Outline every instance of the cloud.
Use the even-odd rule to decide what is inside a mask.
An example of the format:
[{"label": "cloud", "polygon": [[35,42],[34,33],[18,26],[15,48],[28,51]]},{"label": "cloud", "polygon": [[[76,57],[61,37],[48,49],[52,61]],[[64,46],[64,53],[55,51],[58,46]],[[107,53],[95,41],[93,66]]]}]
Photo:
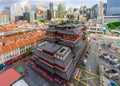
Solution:
[{"label": "cloud", "polygon": [[[49,3],[52,2],[53,2],[55,9],[59,3],[62,2],[66,7],[67,8],[71,7],[75,8],[79,8],[81,6],[85,6],[86,5],[88,7],[92,7],[93,5],[98,3],[98,0],[30,0],[31,4],[31,6],[35,6],[39,4],[46,8],[49,8]],[[0,8],[2,8],[6,6],[10,6],[9,7],[14,3],[19,2],[25,1],[23,0],[0,0]],[[104,0],[105,2],[107,1],[105,0]]]}]

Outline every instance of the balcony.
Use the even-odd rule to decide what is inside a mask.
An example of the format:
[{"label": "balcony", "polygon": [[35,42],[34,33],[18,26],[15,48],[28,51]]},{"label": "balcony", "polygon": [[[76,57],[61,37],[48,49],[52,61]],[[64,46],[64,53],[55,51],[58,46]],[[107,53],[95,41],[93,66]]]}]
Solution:
[{"label": "balcony", "polygon": [[55,38],[59,38],[66,41],[72,42],[76,42],[79,38],[79,36],[78,36],[71,38],[65,38],[61,35],[62,36],[58,35],[53,35],[55,36],[47,34],[45,35],[48,37],[53,38],[57,37]]}]

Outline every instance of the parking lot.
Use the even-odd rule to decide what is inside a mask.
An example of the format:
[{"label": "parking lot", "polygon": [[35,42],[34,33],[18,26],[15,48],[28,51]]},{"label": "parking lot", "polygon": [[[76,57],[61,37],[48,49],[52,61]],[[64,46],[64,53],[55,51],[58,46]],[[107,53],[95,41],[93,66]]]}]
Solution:
[{"label": "parking lot", "polygon": [[102,55],[101,53],[99,57],[103,62],[101,63],[107,64],[105,65],[110,66],[115,69],[119,71],[120,73],[120,58],[110,53],[102,53]]}]

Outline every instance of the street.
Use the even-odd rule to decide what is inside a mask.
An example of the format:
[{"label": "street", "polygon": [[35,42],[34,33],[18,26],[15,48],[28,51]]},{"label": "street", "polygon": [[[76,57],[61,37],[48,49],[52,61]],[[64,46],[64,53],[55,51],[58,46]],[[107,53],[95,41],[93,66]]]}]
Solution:
[{"label": "street", "polygon": [[[89,49],[90,52],[88,56],[87,62],[85,70],[86,70],[95,74],[99,74],[98,69],[99,71],[99,64],[97,56],[96,56],[98,49],[99,46],[95,43],[93,42],[90,47],[90,51]],[[94,84],[94,86],[99,86],[99,79],[94,79],[92,80],[87,80],[87,84],[88,82],[89,86],[93,86],[93,82]],[[92,77],[92,75],[90,75],[87,77]]]}]

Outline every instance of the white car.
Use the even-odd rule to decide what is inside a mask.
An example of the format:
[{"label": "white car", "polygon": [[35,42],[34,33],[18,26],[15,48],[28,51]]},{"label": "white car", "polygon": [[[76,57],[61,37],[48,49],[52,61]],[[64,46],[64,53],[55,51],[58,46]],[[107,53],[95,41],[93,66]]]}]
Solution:
[{"label": "white car", "polygon": [[113,65],[115,66],[113,67],[118,68],[120,65],[120,64]]},{"label": "white car", "polygon": [[110,57],[111,56],[104,56],[104,57],[107,61]]}]

